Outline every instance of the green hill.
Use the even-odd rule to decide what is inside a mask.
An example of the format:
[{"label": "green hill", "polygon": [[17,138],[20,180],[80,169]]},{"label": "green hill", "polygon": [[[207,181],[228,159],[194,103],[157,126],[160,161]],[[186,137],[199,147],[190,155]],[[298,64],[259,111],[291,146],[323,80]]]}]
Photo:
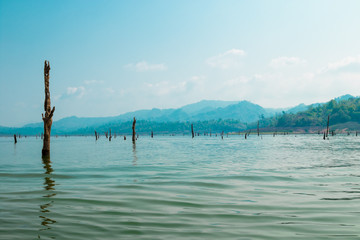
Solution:
[{"label": "green hill", "polygon": [[330,125],[339,127],[346,123],[350,122],[354,124],[348,124],[345,126],[357,126],[360,122],[360,97],[352,97],[345,100],[338,99],[334,99],[324,104],[314,107],[310,106],[308,110],[297,113],[296,114],[283,112],[283,113],[274,117],[264,120],[268,126],[280,128],[284,128],[313,127],[322,127],[326,126],[328,116],[330,116]]}]

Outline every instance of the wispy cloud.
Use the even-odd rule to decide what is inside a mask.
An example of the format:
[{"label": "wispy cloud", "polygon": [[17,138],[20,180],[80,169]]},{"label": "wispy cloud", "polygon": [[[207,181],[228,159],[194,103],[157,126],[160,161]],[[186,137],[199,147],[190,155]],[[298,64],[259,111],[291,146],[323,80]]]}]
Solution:
[{"label": "wispy cloud", "polygon": [[360,55],[356,56],[351,56],[347,57],[335,62],[330,63],[325,67],[320,70],[319,73],[335,72],[350,73],[360,72]]},{"label": "wispy cloud", "polygon": [[81,86],[77,87],[68,87],[66,93],[66,94],[68,97],[73,96],[77,96],[75,97],[82,98],[84,96],[85,92],[85,87]]},{"label": "wispy cloud", "polygon": [[135,63],[131,63],[124,66],[124,68],[135,71],[139,72],[152,71],[163,71],[167,70],[167,66],[164,64],[163,63],[159,64],[151,64],[145,61],[140,61],[142,62]]},{"label": "wispy cloud", "polygon": [[288,57],[285,56],[281,57],[275,58],[271,60],[269,65],[274,68],[279,68],[291,66],[294,66],[306,64],[306,60],[298,58],[299,57]]},{"label": "wispy cloud", "polygon": [[237,67],[239,67],[241,64],[242,57],[245,56],[245,52],[243,50],[239,49],[232,49],[227,51],[216,56],[211,57],[206,60],[206,63],[212,67],[220,68],[223,69],[227,69]]}]

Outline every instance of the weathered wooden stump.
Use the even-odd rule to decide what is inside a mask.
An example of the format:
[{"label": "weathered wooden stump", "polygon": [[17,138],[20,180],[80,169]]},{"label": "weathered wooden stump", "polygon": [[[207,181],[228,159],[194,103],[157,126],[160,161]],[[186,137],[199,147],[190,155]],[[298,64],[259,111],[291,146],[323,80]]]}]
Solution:
[{"label": "weathered wooden stump", "polygon": [[134,116],[133,120],[132,129],[132,141],[135,142],[136,140],[136,134],[135,130],[136,120]]},{"label": "weathered wooden stump", "polygon": [[194,134],[193,125],[192,123],[191,126],[192,138],[194,138]]},{"label": "weathered wooden stump", "polygon": [[52,117],[55,110],[55,107],[51,108],[50,94],[49,87],[49,80],[50,76],[49,73],[50,69],[50,65],[48,61],[45,61],[44,66],[44,72],[45,92],[45,97],[44,106],[45,114],[46,115],[42,114],[42,118],[44,123],[43,146],[42,151],[42,156],[50,156],[50,138],[52,122]]}]

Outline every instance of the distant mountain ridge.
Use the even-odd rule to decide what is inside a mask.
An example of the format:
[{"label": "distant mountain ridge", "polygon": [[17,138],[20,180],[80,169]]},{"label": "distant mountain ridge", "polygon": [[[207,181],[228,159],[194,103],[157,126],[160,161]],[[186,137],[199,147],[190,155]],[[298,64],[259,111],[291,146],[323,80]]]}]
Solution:
[{"label": "distant mountain ridge", "polygon": [[284,113],[275,117],[267,119],[268,123],[266,125],[275,127],[280,128],[288,128],[311,127],[321,129],[327,125],[328,117],[332,126],[337,125],[335,128],[343,128],[355,130],[360,130],[360,97],[354,97],[350,95],[345,95],[334,99],[326,103],[322,104],[314,104],[309,107],[306,111],[302,111],[297,113]]},{"label": "distant mountain ridge", "polygon": [[[76,132],[79,133],[79,129],[96,129],[105,126],[114,126],[114,124],[121,124],[130,121],[135,117],[140,121],[148,121],[161,123],[172,122],[195,122],[219,120],[234,120],[243,124],[256,122],[260,119],[268,118],[284,112],[295,114],[299,112],[305,111],[310,107],[315,107],[321,105],[321,103],[317,103],[309,105],[301,104],[294,107],[285,109],[281,108],[277,109],[264,108],[259,105],[246,101],[229,101],[203,100],[202,101],[184,106],[176,109],[161,109],[155,108],[148,110],[141,110],[125,113],[117,116],[107,117],[79,117],[73,116],[64,118],[54,122],[52,128],[52,133],[57,134],[67,134]],[[14,128],[0,127],[0,134],[10,134],[15,131],[22,132],[25,134],[38,134],[42,132],[43,122],[27,124],[20,128]],[[337,102],[353,98],[355,98],[349,94],[333,99]]]}]

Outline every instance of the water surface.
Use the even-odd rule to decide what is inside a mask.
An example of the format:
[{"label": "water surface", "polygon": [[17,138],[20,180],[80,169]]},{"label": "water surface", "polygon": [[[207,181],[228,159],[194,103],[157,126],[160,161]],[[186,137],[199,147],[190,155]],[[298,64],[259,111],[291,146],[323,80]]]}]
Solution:
[{"label": "water surface", "polygon": [[103,136],[97,141],[92,137],[67,137],[51,138],[51,159],[41,159],[42,141],[33,137],[21,138],[15,146],[10,138],[0,138],[0,239],[178,239],[360,239],[360,137],[350,136],[336,136],[325,141],[317,135],[262,136],[250,135],[246,141],[243,136],[217,137],[202,136],[192,139],[188,136],[156,136],[152,139],[141,135],[135,145],[118,137],[109,142]]}]

